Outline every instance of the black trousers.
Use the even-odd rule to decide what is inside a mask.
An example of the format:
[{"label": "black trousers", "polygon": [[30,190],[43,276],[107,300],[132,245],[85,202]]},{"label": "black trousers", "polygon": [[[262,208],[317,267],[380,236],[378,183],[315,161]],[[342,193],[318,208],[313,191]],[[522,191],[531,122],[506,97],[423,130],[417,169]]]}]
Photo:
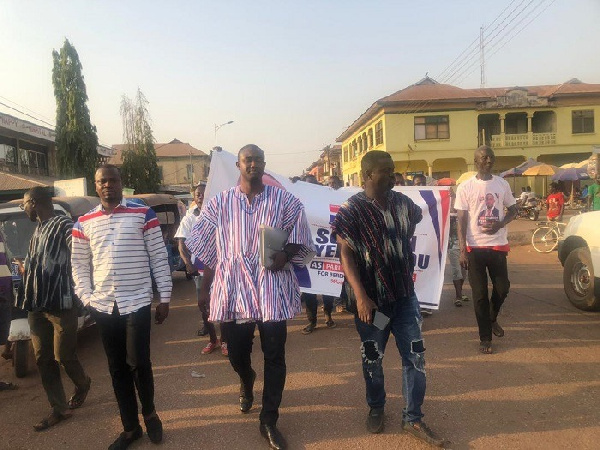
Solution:
[{"label": "black trousers", "polygon": [[[468,273],[469,281],[472,291],[473,302],[481,341],[492,341],[492,322],[496,321],[500,309],[509,292],[510,284],[508,277],[507,262],[507,253],[489,249],[480,249],[474,248],[468,255],[469,269]],[[490,298],[488,288],[488,272],[492,285],[492,293]]]},{"label": "black trousers", "polygon": [[262,409],[260,413],[260,422],[269,425],[275,425],[279,416],[279,410],[286,378],[285,347],[287,335],[287,322],[283,321],[273,322],[244,323],[240,324],[233,322],[222,323],[221,327],[225,332],[228,338],[229,359],[233,368],[239,376],[242,383],[246,385],[250,384],[252,378],[251,355],[255,330],[257,323],[261,341],[261,348],[264,355],[264,385],[262,399]]},{"label": "black trousers", "polygon": [[[304,300],[306,307],[307,318],[311,323],[316,324],[317,320],[317,316],[318,302],[316,294],[302,293],[302,300]],[[322,297],[323,299],[324,311],[327,318],[331,316],[333,310],[334,296],[323,295]]]},{"label": "black trousers", "polygon": [[116,305],[111,315],[93,310],[93,316],[100,330],[103,344],[107,358],[114,391],[118,404],[123,427],[126,432],[132,431],[139,425],[136,389],[142,408],[142,415],[147,416],[155,411],[154,398],[154,384],[150,354],[151,306],[147,305],[132,313],[125,315],[119,315]]}]

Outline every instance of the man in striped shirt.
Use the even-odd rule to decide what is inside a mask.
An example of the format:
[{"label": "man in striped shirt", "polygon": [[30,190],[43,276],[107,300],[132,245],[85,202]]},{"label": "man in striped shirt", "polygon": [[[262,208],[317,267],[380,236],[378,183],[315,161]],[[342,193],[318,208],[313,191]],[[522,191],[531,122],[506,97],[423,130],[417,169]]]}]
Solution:
[{"label": "man in striped shirt", "polygon": [[[30,242],[24,265],[23,292],[18,299],[17,306],[28,312],[28,320],[31,332],[31,338],[44,389],[52,409],[51,414],[33,427],[37,431],[42,431],[72,416],[68,410],[81,407],[89,391],[91,380],[86,374],[76,354],[78,318],[81,303],[74,295],[70,263],[73,221],[65,216],[55,214],[51,193],[44,187],[34,187],[25,194],[23,202],[20,206],[32,222],[38,222]],[[68,403],[65,394],[60,373],[61,364],[77,388]]]},{"label": "man in striped shirt", "polygon": [[[299,286],[292,267],[288,263],[303,264],[304,258],[313,248],[310,230],[303,206],[297,198],[278,186],[276,181],[264,174],[265,163],[264,152],[255,145],[246,145],[239,151],[237,165],[240,171],[240,184],[213,197],[204,207],[186,243],[191,252],[199,257],[205,266],[199,301],[210,302],[210,321],[219,322],[227,329],[229,357],[231,365],[240,377],[240,411],[247,414],[253,403],[253,387],[256,375],[251,366],[251,352],[255,329],[258,324],[264,358],[264,384],[260,425],[260,431],[273,449],[285,449],[285,441],[276,427],[286,377],[285,346],[287,331],[287,321],[301,310]],[[281,251],[275,253],[268,268],[261,265],[259,258],[259,229],[262,224],[284,230],[289,233],[286,245]],[[269,179],[269,186],[263,182],[263,176]]]},{"label": "man in striped shirt", "polygon": [[136,389],[139,397],[147,432],[152,443],[159,443],[162,439],[162,424],[154,407],[154,383],[150,355],[150,341],[152,286],[151,276],[155,280],[160,299],[155,315],[156,323],[162,323],[168,315],[172,284],[167,254],[158,220],[152,208],[123,199],[120,173],[114,165],[103,165],[95,173],[96,190],[101,200],[101,205],[79,218],[73,230],[72,265],[76,291],[83,303],[91,307],[93,316],[100,329],[124,431],[108,449],[113,450],[124,449],[143,435],[139,422]]}]

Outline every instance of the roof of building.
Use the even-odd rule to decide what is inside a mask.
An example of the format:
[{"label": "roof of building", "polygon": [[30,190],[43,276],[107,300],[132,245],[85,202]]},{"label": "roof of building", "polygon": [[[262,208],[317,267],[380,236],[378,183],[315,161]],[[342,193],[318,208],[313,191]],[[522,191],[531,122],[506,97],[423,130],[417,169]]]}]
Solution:
[{"label": "roof of building", "polygon": [[[158,159],[170,157],[190,157],[190,155],[195,156],[206,156],[208,155],[204,152],[195,148],[188,143],[184,143],[176,139],[175,139],[168,143],[155,143],[155,150]],[[109,163],[119,166],[123,164],[122,155],[123,150],[127,148],[127,144],[116,144],[111,147],[116,150],[115,155],[110,158]]]},{"label": "roof of building", "polygon": [[404,106],[422,112],[427,104],[433,102],[441,103],[446,102],[480,102],[489,101],[504,95],[513,90],[525,90],[530,95],[547,98],[583,95],[600,95],[600,84],[592,84],[584,83],[575,78],[558,85],[548,85],[512,87],[466,89],[451,85],[439,83],[428,76],[418,82],[376,101],[352,124],[337,138],[337,142],[341,142],[352,134],[377,113],[385,106]]},{"label": "roof of building", "polygon": [[16,174],[5,172],[1,172],[0,181],[0,191],[24,191],[36,186],[53,186],[54,181],[58,180],[58,178],[44,176],[32,175]]}]

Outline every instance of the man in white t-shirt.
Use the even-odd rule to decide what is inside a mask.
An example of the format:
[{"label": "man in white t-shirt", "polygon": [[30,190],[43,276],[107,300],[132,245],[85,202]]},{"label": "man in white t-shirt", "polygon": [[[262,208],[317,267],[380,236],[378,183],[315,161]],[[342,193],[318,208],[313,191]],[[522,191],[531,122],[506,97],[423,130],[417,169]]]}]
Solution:
[{"label": "man in white t-shirt", "polygon": [[[191,191],[194,198],[194,202],[190,207],[186,215],[181,219],[179,227],[175,235],[179,242],[179,247],[180,255],[186,266],[186,272],[191,275],[193,274],[196,287],[197,296],[199,296],[200,285],[202,277],[201,273],[202,267],[201,263],[190,253],[185,243],[186,239],[190,237],[192,229],[199,217],[204,198],[206,184],[202,182]],[[209,341],[200,353],[205,354],[210,354],[221,345],[221,352],[223,356],[228,356],[227,340],[221,331],[221,340],[217,339],[216,326],[207,320],[209,315],[207,305],[199,301],[198,304],[202,317],[203,327],[197,331],[199,336],[209,335]]]},{"label": "man in white t-shirt", "polygon": [[[506,259],[509,249],[506,225],[515,218],[517,212],[514,198],[509,185],[503,178],[491,174],[495,159],[494,151],[489,146],[481,146],[475,151],[474,162],[478,172],[476,176],[462,183],[457,190],[455,205],[458,216],[458,223],[461,265],[469,271],[469,277],[480,338],[480,351],[487,354],[492,353],[492,334],[501,338],[505,332],[497,322],[498,312],[508,294],[510,283],[508,279],[507,263]],[[488,291],[488,271],[492,284],[492,295]]]}]

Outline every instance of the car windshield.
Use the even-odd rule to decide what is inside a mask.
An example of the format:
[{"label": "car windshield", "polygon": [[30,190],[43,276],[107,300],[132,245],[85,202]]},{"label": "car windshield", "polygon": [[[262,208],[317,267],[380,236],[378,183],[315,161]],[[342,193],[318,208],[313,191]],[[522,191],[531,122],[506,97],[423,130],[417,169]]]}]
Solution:
[{"label": "car windshield", "polygon": [[[24,259],[28,251],[29,243],[35,229],[37,222],[33,222],[26,216],[24,212],[20,211],[19,212],[0,214],[0,231],[4,237],[8,258],[13,258]],[[64,215],[63,211],[54,211],[58,214]]]}]

